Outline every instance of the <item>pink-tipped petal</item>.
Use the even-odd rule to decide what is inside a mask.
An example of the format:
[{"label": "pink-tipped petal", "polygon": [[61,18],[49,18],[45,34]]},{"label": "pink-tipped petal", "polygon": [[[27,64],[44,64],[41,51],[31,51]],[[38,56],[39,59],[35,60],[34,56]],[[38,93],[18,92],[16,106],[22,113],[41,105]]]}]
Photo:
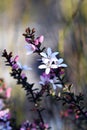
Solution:
[{"label": "pink-tipped petal", "polygon": [[44,40],[44,36],[42,34],[38,39],[38,40],[41,44]]},{"label": "pink-tipped petal", "polygon": [[14,60],[16,63],[19,59],[19,56],[17,56],[19,55],[15,56]]}]

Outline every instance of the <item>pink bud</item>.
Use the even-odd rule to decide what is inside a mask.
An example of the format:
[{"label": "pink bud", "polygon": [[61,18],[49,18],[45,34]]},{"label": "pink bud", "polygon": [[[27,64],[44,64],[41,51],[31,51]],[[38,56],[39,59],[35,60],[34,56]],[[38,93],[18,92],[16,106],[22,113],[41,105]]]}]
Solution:
[{"label": "pink bud", "polygon": [[21,76],[23,80],[26,76],[25,73],[22,73]]},{"label": "pink bud", "polygon": [[9,89],[8,87],[5,93],[5,95],[8,99],[9,97],[10,99],[12,88],[9,87]]},{"label": "pink bud", "polygon": [[19,56],[17,56],[19,55],[15,56],[14,60],[16,63],[19,59]]},{"label": "pink bud", "polygon": [[12,67],[13,69],[17,69],[18,67],[18,65],[17,64],[13,64]]},{"label": "pink bud", "polygon": [[39,42],[37,38],[34,42],[35,45],[38,45],[39,43]]},{"label": "pink bud", "polygon": [[41,44],[44,40],[44,36],[42,34],[38,39],[38,40]]}]

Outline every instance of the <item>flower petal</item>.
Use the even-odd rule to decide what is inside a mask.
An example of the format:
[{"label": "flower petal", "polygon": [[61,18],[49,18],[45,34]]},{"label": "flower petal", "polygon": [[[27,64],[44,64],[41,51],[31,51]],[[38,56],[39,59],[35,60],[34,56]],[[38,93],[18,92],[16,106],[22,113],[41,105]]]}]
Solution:
[{"label": "flower petal", "polygon": [[49,74],[50,70],[50,68],[46,68],[45,73],[48,74]]},{"label": "flower petal", "polygon": [[42,64],[44,65],[41,65],[37,68],[41,69],[45,69],[46,67],[46,65]]},{"label": "flower petal", "polygon": [[60,84],[56,84],[57,87],[62,88],[62,85]]},{"label": "flower petal", "polygon": [[67,67],[67,65],[65,64],[60,64],[59,67]]},{"label": "flower petal", "polygon": [[63,59],[61,58],[59,59],[58,60],[58,64],[61,64],[63,61]]},{"label": "flower petal", "polygon": [[32,70],[32,68],[31,68],[26,65],[25,65],[21,67],[24,69],[22,70]]},{"label": "flower petal", "polygon": [[42,34],[38,39],[38,40],[41,44],[44,40],[44,36]]},{"label": "flower petal", "polygon": [[52,52],[52,57],[54,57],[60,53],[58,52],[54,52],[53,54]]},{"label": "flower petal", "polygon": [[52,68],[56,69],[57,67],[58,69],[58,65],[54,64],[52,64],[51,67]]},{"label": "flower petal", "polygon": [[46,58],[47,58],[47,57],[46,53],[42,52],[41,51],[40,55]]},{"label": "flower petal", "polygon": [[36,47],[34,45],[30,44],[29,44],[24,47],[27,49],[27,53],[26,54],[28,55],[33,53],[36,49]]},{"label": "flower petal", "polygon": [[42,58],[42,62],[46,64],[49,62],[52,62],[47,58]]},{"label": "flower petal", "polygon": [[51,48],[48,48],[47,51],[48,56],[50,56],[52,53]]}]

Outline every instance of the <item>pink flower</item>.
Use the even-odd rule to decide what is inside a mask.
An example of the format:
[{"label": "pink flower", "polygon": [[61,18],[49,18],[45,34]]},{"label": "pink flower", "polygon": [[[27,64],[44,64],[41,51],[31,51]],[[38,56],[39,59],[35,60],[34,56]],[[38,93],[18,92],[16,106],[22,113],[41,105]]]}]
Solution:
[{"label": "pink flower", "polygon": [[8,99],[9,97],[10,99],[12,88],[9,87],[9,89],[8,87],[5,93],[5,95]]},{"label": "pink flower", "polygon": [[0,93],[4,92],[3,91],[3,88],[0,88]]}]

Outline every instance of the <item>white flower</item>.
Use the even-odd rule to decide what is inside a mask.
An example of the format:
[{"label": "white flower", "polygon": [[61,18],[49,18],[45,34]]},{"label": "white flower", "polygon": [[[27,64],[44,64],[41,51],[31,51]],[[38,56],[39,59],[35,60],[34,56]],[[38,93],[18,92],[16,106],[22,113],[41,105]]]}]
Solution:
[{"label": "white flower", "polygon": [[54,90],[56,89],[56,87],[62,88],[62,84],[60,84],[60,79],[59,81],[57,77],[53,77],[55,78],[49,80],[49,81],[52,85]]},{"label": "white flower", "polygon": [[18,67],[23,70],[31,70],[33,69],[27,66],[28,65],[23,65],[19,62],[17,62]]},{"label": "white flower", "polygon": [[36,48],[33,44],[29,44],[24,47],[27,49],[27,53],[25,54],[29,55],[33,53],[36,49]]},{"label": "white flower", "polygon": [[52,53],[51,48],[48,48],[47,51],[47,53],[45,53],[43,52],[39,54],[42,56],[42,62],[44,63],[37,68],[41,69],[45,69],[45,73],[48,74],[50,73],[51,68],[54,69],[58,68],[59,67],[67,67],[67,65],[63,63],[62,64],[63,60],[62,58],[58,59],[57,59],[56,55],[59,53],[57,52]]},{"label": "white flower", "polygon": [[55,65],[55,61],[57,64],[57,60],[56,55],[59,53],[57,52],[52,53],[51,48],[48,48],[47,51],[47,53],[42,52],[42,53],[39,54],[42,56],[42,62],[45,63],[41,65],[40,64],[39,69],[45,69],[45,73],[48,74],[49,74],[51,68],[57,68],[58,67],[56,63]]},{"label": "white flower", "polygon": [[60,52],[54,52],[53,54],[51,48],[48,48],[47,51],[47,53],[41,52],[40,54],[42,57],[42,61],[45,62],[47,61],[48,63],[48,60],[55,61],[53,60],[57,60],[56,55]]},{"label": "white flower", "polygon": [[38,67],[40,69],[45,69],[45,73],[48,74],[49,74],[51,68],[53,68],[54,69],[58,67],[56,64],[51,64],[53,63],[49,61],[45,64],[43,64]]}]

